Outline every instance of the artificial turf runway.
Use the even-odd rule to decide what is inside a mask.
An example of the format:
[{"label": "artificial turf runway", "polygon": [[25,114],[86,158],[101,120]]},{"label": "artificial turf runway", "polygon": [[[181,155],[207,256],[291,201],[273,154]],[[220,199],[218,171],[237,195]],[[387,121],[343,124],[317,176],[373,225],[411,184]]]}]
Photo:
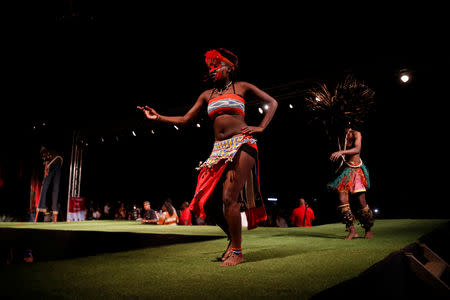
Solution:
[{"label": "artificial turf runway", "polygon": [[[249,231],[243,228],[243,244],[245,263],[234,267],[221,267],[216,258],[220,256],[228,243],[220,229],[214,226],[155,226],[123,221],[90,221],[75,223],[0,223],[0,239],[2,243],[29,239],[33,234],[38,237],[37,231],[57,230],[70,236],[57,241],[48,240],[60,238],[54,234],[42,236],[40,243],[51,244],[62,252],[68,251],[67,244],[89,244],[84,250],[99,244],[107,245],[94,253],[79,257],[58,255],[27,264],[23,263],[1,264],[0,280],[2,284],[1,295],[7,298],[47,299],[52,298],[86,299],[99,298],[175,298],[179,299],[284,298],[307,299],[316,294],[356,276],[391,253],[417,241],[422,236],[448,223],[448,220],[422,220],[401,219],[397,220],[377,220],[373,229],[374,239],[368,240],[360,238],[345,242],[344,224],[330,224],[305,228],[278,228],[262,227]],[[118,243],[133,243],[133,236],[142,241],[131,246],[108,249],[112,239]],[[97,237],[83,240],[83,235],[72,235],[84,231],[96,232]],[[146,238],[155,241],[159,239],[164,243],[145,243]],[[20,235],[17,230],[25,230],[26,234]],[[11,240],[11,232],[19,237]],[[363,235],[362,229],[358,227],[358,232]],[[175,237],[180,237],[180,244]],[[35,238],[34,245],[39,242]]]}]

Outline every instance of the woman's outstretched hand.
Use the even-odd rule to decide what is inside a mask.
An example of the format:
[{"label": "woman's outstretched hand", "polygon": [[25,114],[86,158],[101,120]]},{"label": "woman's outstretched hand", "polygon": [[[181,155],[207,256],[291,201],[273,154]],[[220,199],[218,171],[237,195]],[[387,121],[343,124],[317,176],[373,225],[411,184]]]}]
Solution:
[{"label": "woman's outstretched hand", "polygon": [[142,106],[137,106],[138,109],[144,112],[145,115],[147,119],[152,120],[157,120],[159,116],[159,115],[154,109],[149,107],[150,106],[140,107]]}]

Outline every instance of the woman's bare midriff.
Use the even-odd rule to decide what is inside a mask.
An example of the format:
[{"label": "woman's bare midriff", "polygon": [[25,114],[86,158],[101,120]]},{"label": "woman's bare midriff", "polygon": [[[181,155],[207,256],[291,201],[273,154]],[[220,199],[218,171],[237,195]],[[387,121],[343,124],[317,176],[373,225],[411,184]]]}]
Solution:
[{"label": "woman's bare midriff", "polygon": [[247,125],[244,121],[244,116],[238,115],[221,115],[216,117],[213,124],[215,139],[217,141],[225,140],[230,138],[241,133],[243,127]]}]

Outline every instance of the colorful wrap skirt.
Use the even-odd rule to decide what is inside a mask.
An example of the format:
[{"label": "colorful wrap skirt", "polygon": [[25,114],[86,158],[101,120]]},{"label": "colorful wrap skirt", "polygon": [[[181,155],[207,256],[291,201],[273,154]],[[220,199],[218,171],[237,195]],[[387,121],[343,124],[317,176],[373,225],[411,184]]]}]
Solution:
[{"label": "colorful wrap skirt", "polygon": [[256,141],[252,136],[240,134],[229,139],[215,142],[212,152],[209,158],[198,167],[200,171],[194,197],[191,202],[189,208],[198,217],[202,219],[206,219],[206,215],[204,207],[206,202],[210,199],[217,185],[229,164],[233,159],[239,150],[249,149],[256,154],[255,158],[256,162],[249,177],[240,194],[241,210],[245,211],[249,230],[257,227],[259,223],[265,221],[267,217],[259,187],[258,160],[257,155],[258,151]]},{"label": "colorful wrap skirt", "polygon": [[340,173],[337,178],[328,184],[328,188],[335,191],[340,192],[349,192],[353,194],[355,193],[364,192],[370,188],[370,183],[368,170],[362,162],[359,166],[355,166],[347,165]]}]

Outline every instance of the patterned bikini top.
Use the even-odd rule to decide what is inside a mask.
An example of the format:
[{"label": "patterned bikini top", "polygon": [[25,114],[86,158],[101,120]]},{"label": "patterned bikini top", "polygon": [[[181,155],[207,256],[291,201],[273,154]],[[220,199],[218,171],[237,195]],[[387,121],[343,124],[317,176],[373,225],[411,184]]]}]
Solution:
[{"label": "patterned bikini top", "polygon": [[217,116],[225,114],[232,115],[245,115],[245,100],[240,96],[236,94],[224,94],[219,96],[218,96],[209,100],[207,109],[209,117],[214,120]]}]

